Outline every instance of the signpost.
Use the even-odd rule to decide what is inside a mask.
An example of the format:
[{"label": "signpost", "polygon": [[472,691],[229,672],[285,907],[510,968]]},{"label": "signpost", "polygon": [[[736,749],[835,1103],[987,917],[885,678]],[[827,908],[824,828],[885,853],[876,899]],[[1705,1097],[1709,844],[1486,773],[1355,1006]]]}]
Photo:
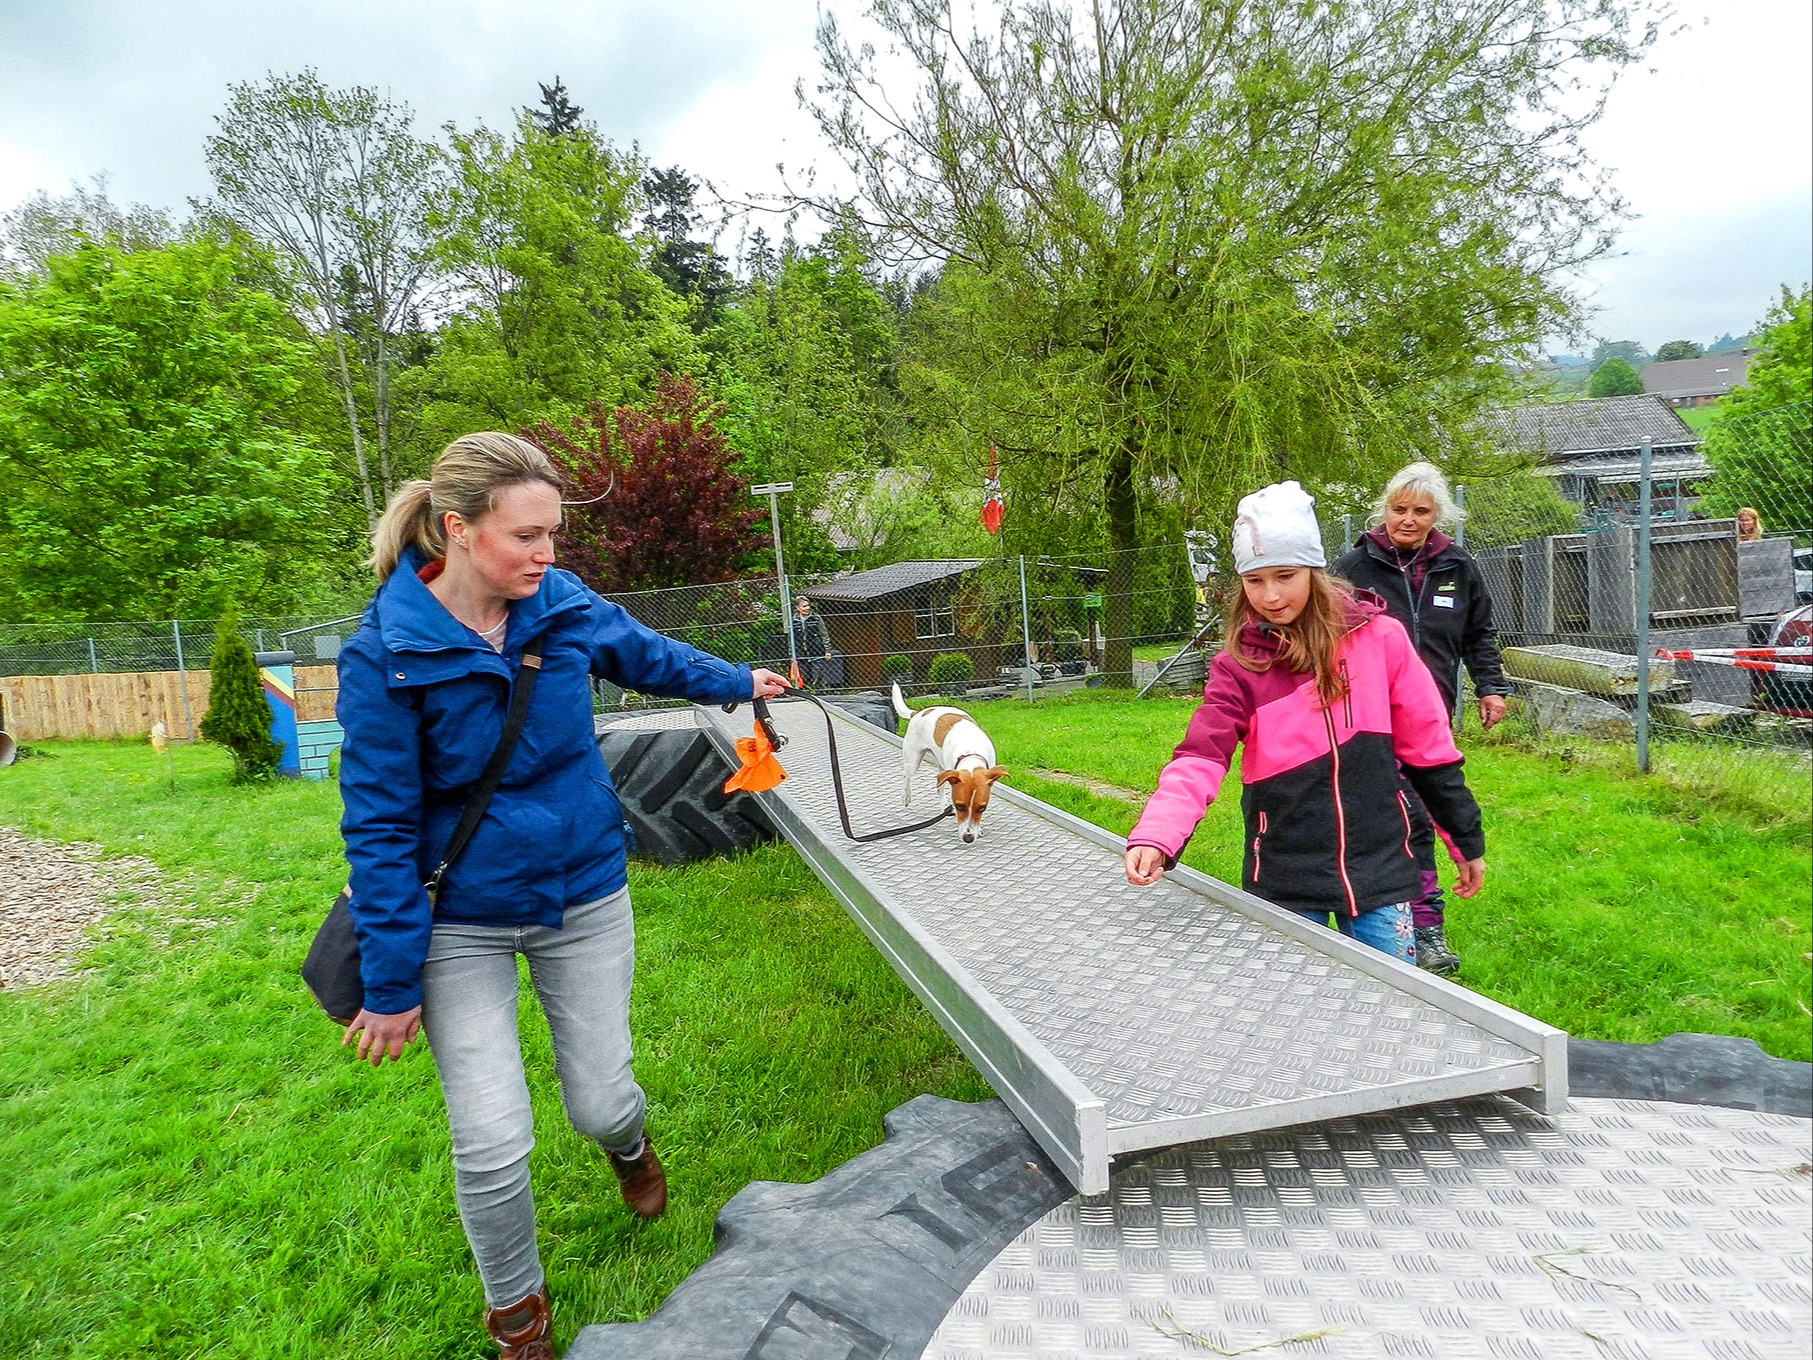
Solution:
[{"label": "signpost", "polygon": [[784,566],[780,523],[778,515],[778,495],[792,492],[794,484],[790,481],[755,485],[749,489],[753,496],[767,496],[770,502],[771,524],[777,575],[780,590],[783,627],[789,658],[789,675],[797,674],[798,657],[793,624],[793,614],[789,588]]}]

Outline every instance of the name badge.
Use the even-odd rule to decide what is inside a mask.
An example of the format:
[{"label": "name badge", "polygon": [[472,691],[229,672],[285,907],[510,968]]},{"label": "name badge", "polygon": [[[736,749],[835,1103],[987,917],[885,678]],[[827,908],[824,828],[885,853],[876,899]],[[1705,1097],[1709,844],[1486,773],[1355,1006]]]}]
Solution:
[{"label": "name badge", "polygon": [[1455,597],[1450,595],[1438,595],[1433,597],[1433,604],[1437,607],[1450,609],[1455,607]]}]

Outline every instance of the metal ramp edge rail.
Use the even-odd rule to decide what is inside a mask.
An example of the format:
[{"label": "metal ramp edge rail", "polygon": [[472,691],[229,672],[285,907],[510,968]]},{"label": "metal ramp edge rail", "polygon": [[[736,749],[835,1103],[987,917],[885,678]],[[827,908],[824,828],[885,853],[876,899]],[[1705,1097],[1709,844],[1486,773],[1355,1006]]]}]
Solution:
[{"label": "metal ramp edge rail", "polygon": [[[1164,881],[1287,941],[1298,955],[1320,959],[1483,1035],[1506,1051],[1442,1072],[1415,1072],[1330,1091],[1326,1079],[1311,1093],[1294,1092],[1235,1108],[1115,1116],[1110,1100],[991,990],[901,898],[861,865],[836,823],[815,818],[794,797],[809,780],[830,786],[823,753],[824,717],[812,704],[779,702],[770,706],[778,728],[791,739],[781,758],[792,777],[772,791],[753,795],[833,895],[1079,1191],[1090,1196],[1107,1191],[1113,1155],[1498,1091],[1544,1113],[1559,1113],[1567,1104],[1566,1033],[1353,941],[1202,873],[1180,867]],[[992,797],[1072,843],[1120,856],[1123,839],[1002,783]],[[877,753],[897,772],[899,737],[834,711],[847,788],[875,775]],[[732,742],[750,720],[746,708],[729,717],[716,709],[696,708],[693,717],[733,765]],[[950,839],[937,854],[986,856],[977,864],[999,864],[1005,837],[996,816],[993,837],[961,850]],[[873,794],[852,790],[852,805],[863,822],[898,820],[898,798],[874,806]],[[1264,1053],[1244,1064],[1263,1083]],[[884,843],[900,851],[918,836]],[[1373,1047],[1383,1050],[1392,1043],[1388,1034]]]}]

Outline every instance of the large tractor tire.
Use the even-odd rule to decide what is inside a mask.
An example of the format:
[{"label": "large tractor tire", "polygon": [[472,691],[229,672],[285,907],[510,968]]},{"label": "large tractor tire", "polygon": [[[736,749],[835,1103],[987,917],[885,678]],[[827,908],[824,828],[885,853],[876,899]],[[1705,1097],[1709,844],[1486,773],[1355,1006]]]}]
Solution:
[{"label": "large tractor tire", "polygon": [[722,786],[733,770],[703,732],[680,730],[606,731],[597,739],[634,840],[634,854],[662,864],[682,864],[748,849],[776,838],[774,827],[756,800],[745,793],[725,794]]}]

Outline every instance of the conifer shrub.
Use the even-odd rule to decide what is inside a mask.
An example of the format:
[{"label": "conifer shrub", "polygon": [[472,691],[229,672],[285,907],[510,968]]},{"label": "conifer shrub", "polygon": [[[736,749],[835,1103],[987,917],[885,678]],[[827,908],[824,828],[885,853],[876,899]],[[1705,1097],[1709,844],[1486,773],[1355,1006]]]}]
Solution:
[{"label": "conifer shrub", "polygon": [[234,759],[236,784],[272,777],[278,769],[283,747],[270,737],[271,715],[252,648],[237,631],[235,618],[230,613],[219,621],[210,668],[209,707],[199,727],[202,738],[228,748]]},{"label": "conifer shrub", "polygon": [[904,655],[895,654],[885,657],[881,664],[881,670],[884,681],[906,685],[913,682],[913,668],[911,660]]}]

